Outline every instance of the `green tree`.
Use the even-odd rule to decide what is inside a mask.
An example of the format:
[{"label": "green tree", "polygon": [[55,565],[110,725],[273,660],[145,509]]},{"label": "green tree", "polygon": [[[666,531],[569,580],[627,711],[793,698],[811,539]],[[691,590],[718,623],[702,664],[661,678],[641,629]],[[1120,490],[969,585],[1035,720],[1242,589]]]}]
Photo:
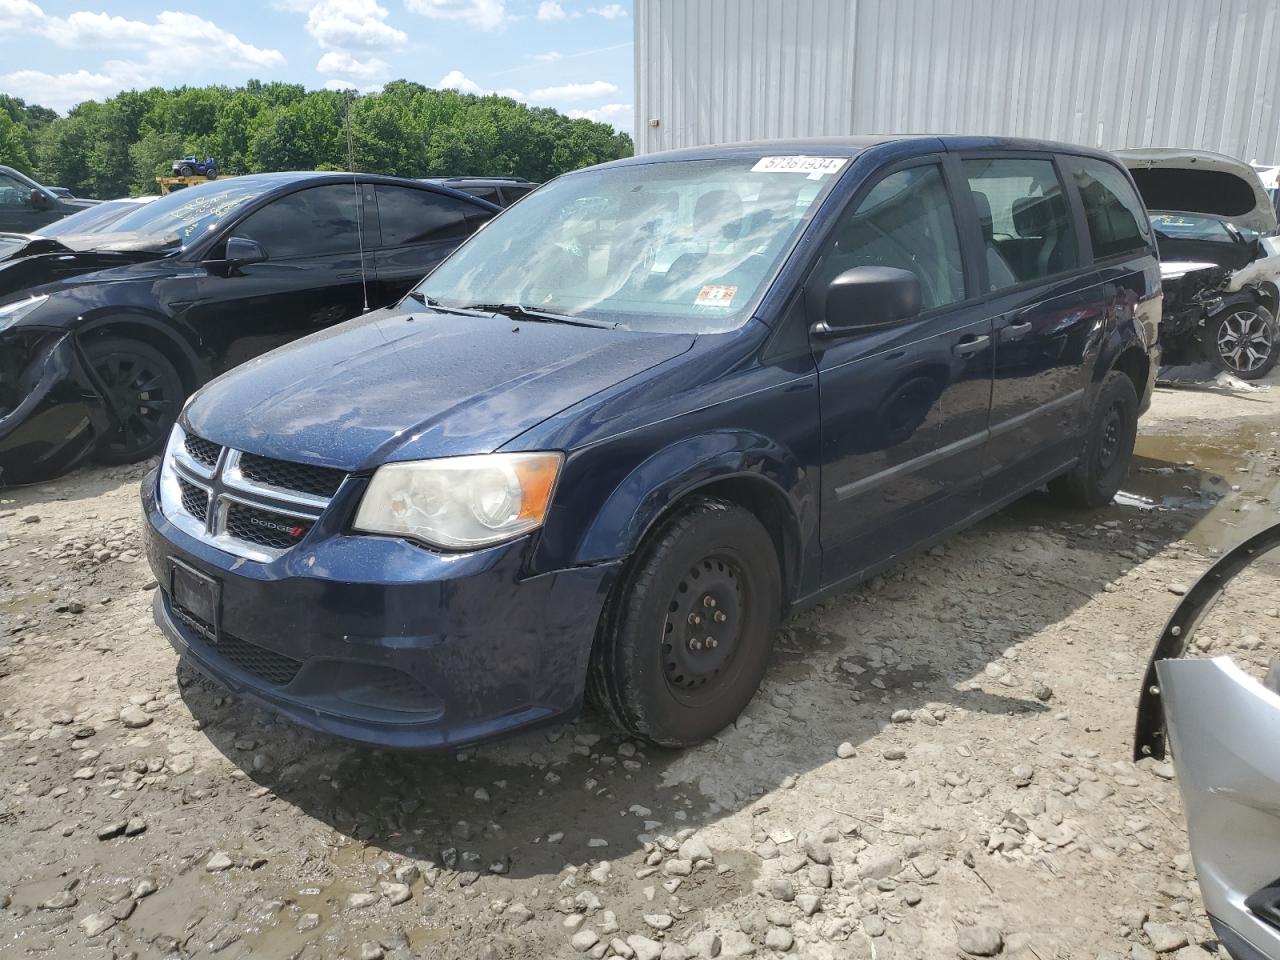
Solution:
[{"label": "green tree", "polygon": [[25,132],[6,112],[0,111],[0,164],[12,167],[24,173],[31,173],[31,161],[27,148]]},{"label": "green tree", "polygon": [[577,167],[630,155],[631,137],[604,124],[569,118],[551,109],[530,107],[506,97],[468,95],[403,80],[390,81],[379,94],[365,95],[325,90],[306,91],[301,85],[250,81],[238,88],[216,86],[128,91],[101,102],[87,101],[60,118],[47,109],[0,94],[0,157],[14,157],[47,183],[66,185],[81,194],[109,198],[129,192],[154,193],[156,177],[170,172],[172,160],[189,153],[216,157],[223,172],[232,174],[293,169],[355,169],[404,176],[451,175],[509,175],[540,181]]}]

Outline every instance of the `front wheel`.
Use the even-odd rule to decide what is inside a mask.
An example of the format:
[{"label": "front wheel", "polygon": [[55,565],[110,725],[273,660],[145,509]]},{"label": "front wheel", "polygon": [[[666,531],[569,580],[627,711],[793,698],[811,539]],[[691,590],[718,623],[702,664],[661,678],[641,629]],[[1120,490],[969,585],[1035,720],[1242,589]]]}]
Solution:
[{"label": "front wheel", "polygon": [[765,672],[780,617],[782,589],[779,559],[773,540],[755,516],[735,503],[703,497],[678,510],[647,538],[608,606],[592,658],[588,682],[590,698],[627,732],[661,746],[678,747],[700,743],[730,724],[751,700]]},{"label": "front wheel", "polygon": [[115,425],[99,439],[94,456],[100,463],[110,464],[132,463],[160,453],[186,396],[182,380],[175,366],[163,353],[146,343],[130,339],[104,338],[89,343],[84,350],[89,362],[105,389],[105,398],[114,415]]},{"label": "front wheel", "polygon": [[217,179],[218,173],[216,168],[211,167],[206,170],[205,175],[208,180],[213,180]]},{"label": "front wheel", "polygon": [[1072,505],[1089,508],[1104,506],[1111,502],[1127,475],[1136,442],[1138,402],[1134,384],[1126,374],[1113,370],[1108,373],[1098,390],[1079,460],[1069,472],[1051,481],[1049,487],[1051,494]]},{"label": "front wheel", "polygon": [[1280,346],[1277,342],[1277,326],[1275,316],[1262,304],[1241,304],[1206,322],[1203,340],[1208,358],[1235,376],[1247,380],[1259,379],[1272,370],[1280,357]]}]

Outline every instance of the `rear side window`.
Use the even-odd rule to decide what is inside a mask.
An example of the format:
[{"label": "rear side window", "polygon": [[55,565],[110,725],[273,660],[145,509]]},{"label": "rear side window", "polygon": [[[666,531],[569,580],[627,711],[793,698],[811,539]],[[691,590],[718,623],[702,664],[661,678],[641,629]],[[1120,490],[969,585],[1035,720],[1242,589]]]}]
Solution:
[{"label": "rear side window", "polygon": [[963,264],[957,230],[950,201],[939,167],[929,164],[896,171],[878,182],[851,213],[845,212],[835,230],[834,239],[816,266],[816,280],[823,287],[845,270],[866,265],[894,267],[914,272],[921,282],[923,307],[926,311],[965,299]]},{"label": "rear side window", "polygon": [[501,201],[498,188],[494,187],[465,187],[460,189],[469,194],[476,197],[499,205]]},{"label": "rear side window", "polygon": [[376,192],[383,246],[394,246],[460,239],[470,234],[471,230],[466,216],[475,209],[464,201],[430,191],[379,185]]},{"label": "rear side window", "polygon": [[507,206],[514,203],[525,196],[532,191],[533,187],[517,186],[519,187],[507,186],[502,190]]},{"label": "rear side window", "polygon": [[234,235],[258,241],[270,260],[278,260],[358,251],[359,247],[356,219],[357,200],[352,185],[343,184],[309,188],[288,195],[251,214],[234,229]]},{"label": "rear side window", "polygon": [[1146,247],[1149,241],[1149,229],[1142,202],[1124,174],[1112,164],[1094,158],[1068,157],[1067,162],[1083,203],[1095,258],[1100,259]]},{"label": "rear side window", "polygon": [[963,160],[962,166],[977,209],[987,267],[989,292],[1041,279],[1076,268],[1080,265],[1077,243],[1066,199],[1052,162],[1048,160],[1010,157],[1004,158]]}]

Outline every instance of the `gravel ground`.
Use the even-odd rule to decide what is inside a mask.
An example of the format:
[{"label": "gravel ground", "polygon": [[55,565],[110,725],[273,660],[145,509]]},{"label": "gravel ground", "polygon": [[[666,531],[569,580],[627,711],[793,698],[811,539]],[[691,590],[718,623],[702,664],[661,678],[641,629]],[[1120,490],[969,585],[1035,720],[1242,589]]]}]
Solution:
[{"label": "gravel ground", "polygon": [[[1129,761],[1137,687],[1160,625],[1215,552],[1280,517],[1280,389],[1246,396],[1159,390],[1124,497],[1093,513],[1063,510],[1036,494],[955,539],[797,617],[783,628],[765,685],[737,725],[701,748],[671,753],[626,740],[591,713],[575,724],[446,757],[368,751],[311,735],[243,704],[182,666],[149,618],[154,581],[140,553],[137,487],[144,469],[86,469],[62,480],[0,495],[0,956],[354,958],[675,958],[789,955],[811,958],[1199,958],[1216,948],[1199,900],[1171,766]],[[1200,642],[1260,665],[1279,636],[1280,569],[1272,565],[1246,577]]]}]

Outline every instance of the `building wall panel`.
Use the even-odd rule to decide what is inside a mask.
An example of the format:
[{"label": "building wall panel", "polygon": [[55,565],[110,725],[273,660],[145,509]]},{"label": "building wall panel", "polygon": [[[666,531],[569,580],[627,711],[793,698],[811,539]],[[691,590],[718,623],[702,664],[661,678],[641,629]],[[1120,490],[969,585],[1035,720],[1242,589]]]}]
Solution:
[{"label": "building wall panel", "polygon": [[1065,140],[1114,149],[1133,146],[1181,146],[1213,150],[1259,162],[1280,162],[1280,2],[1276,0],[635,0],[636,144],[639,152],[762,138],[877,133],[981,133]]}]

